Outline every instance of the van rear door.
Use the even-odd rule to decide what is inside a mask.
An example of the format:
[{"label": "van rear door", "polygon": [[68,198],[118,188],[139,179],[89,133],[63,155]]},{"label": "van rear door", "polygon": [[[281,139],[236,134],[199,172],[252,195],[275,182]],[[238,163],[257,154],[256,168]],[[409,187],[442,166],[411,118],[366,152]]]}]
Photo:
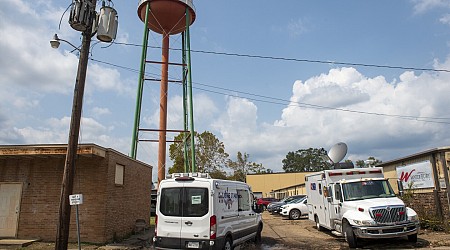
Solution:
[{"label": "van rear door", "polygon": [[160,244],[165,247],[174,249],[181,248],[181,240],[182,208],[183,187],[174,183],[167,183],[164,188],[161,188],[158,203],[157,203],[159,210],[157,210],[158,221],[157,230],[157,235],[162,236]]},{"label": "van rear door", "polygon": [[195,182],[184,182],[183,203],[183,208],[181,222],[181,240],[182,247],[189,248],[196,248],[201,246],[201,241],[210,240],[210,218],[212,214],[212,205],[211,186],[210,182],[197,179]]}]

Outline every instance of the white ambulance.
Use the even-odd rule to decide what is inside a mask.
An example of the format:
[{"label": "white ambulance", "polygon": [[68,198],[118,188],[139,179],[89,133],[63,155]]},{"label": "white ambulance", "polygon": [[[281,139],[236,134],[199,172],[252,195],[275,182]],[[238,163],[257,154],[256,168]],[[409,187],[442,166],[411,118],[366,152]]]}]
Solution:
[{"label": "white ambulance", "polygon": [[206,173],[181,173],[168,175],[159,185],[157,195],[156,220],[155,235],[153,239],[155,249],[231,249],[235,246],[248,240],[253,240],[260,243],[263,224],[260,212],[257,208],[250,186],[242,182],[213,179]]},{"label": "white ambulance", "polygon": [[416,242],[419,229],[419,221],[416,212],[410,208],[406,207],[402,200],[396,197],[388,181],[384,177],[382,168],[374,168],[342,169],[326,170],[306,175],[305,183],[308,199],[308,218],[315,222],[318,230],[327,229],[332,230],[333,234],[345,237],[350,248],[359,246],[358,238],[370,238],[374,239],[402,237],[407,236],[409,241]]}]

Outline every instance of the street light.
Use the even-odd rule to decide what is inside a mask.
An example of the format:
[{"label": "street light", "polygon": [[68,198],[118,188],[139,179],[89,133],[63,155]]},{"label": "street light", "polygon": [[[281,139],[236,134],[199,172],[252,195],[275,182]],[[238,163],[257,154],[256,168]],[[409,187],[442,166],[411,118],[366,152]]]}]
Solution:
[{"label": "street light", "polygon": [[60,44],[60,41],[66,42],[67,43],[73,47],[75,49],[79,51],[80,51],[80,49],[68,41],[63,39],[60,39],[57,34],[54,34],[53,38],[54,39],[50,40],[50,43],[51,47],[55,49],[59,48]]}]

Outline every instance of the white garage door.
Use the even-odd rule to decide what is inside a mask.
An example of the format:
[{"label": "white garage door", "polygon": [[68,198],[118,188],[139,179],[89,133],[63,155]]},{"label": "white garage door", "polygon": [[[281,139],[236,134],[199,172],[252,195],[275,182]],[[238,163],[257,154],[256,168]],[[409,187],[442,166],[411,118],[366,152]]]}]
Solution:
[{"label": "white garage door", "polygon": [[22,183],[0,183],[0,237],[16,237],[17,233],[18,218],[19,216],[22,187]]}]

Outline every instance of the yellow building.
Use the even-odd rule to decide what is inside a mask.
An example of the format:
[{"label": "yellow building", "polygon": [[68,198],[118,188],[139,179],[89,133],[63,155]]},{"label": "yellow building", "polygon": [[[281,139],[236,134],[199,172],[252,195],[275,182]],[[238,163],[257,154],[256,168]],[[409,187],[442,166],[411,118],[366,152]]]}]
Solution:
[{"label": "yellow building", "polygon": [[251,186],[254,193],[263,197],[272,197],[276,198],[281,199],[287,196],[302,194],[307,194],[304,186],[305,180],[305,175],[310,173],[308,172],[302,172],[300,173],[283,173],[261,174],[249,174],[246,178],[246,182]]}]

